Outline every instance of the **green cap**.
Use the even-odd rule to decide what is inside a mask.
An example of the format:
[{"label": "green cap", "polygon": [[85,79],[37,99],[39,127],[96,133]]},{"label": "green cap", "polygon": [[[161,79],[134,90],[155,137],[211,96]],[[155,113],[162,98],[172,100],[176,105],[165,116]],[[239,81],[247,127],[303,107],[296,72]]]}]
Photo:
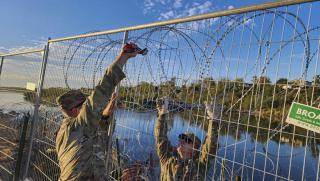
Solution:
[{"label": "green cap", "polygon": [[201,141],[194,133],[190,132],[186,132],[184,133],[183,133],[178,136],[180,140],[181,139],[187,140],[185,139],[190,140],[191,140],[194,145],[194,146],[197,150],[201,145]]},{"label": "green cap", "polygon": [[83,103],[86,99],[86,96],[79,90],[71,90],[63,94],[56,99],[57,104],[63,108],[63,109],[70,110],[75,107],[77,107]]}]

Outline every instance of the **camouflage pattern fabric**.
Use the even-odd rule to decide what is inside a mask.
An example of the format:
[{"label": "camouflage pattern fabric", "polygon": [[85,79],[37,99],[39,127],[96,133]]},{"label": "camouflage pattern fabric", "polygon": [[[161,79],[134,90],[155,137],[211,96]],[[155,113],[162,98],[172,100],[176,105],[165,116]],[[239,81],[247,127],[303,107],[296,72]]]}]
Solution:
[{"label": "camouflage pattern fabric", "polygon": [[109,99],[114,91],[115,87],[125,76],[120,66],[113,62],[108,68],[104,76],[100,81],[91,94],[82,105],[79,115],[75,118],[68,117],[64,119],[56,138],[56,146],[61,174],[59,180],[61,181],[68,180],[72,181],[81,180],[105,180],[105,165],[106,149],[107,143],[105,143],[104,139],[100,139],[104,133],[102,133],[99,127],[99,123],[103,109],[106,107]]},{"label": "camouflage pattern fabric", "polygon": [[168,141],[167,132],[168,128],[167,123],[168,114],[163,114],[158,116],[154,132],[155,134],[156,145],[157,153],[160,160],[161,170],[160,181],[201,181],[205,180],[207,172],[206,172],[208,167],[209,169],[214,157],[207,155],[210,154],[215,155],[217,148],[218,127],[218,123],[211,118],[207,121],[209,121],[207,136],[203,145],[201,149],[201,154],[195,151],[192,158],[188,160],[181,160],[176,150],[176,148],[171,145],[169,139]]},{"label": "camouflage pattern fabric", "polygon": [[86,100],[86,96],[79,90],[71,90],[67,92],[60,96],[56,99],[57,104],[62,107],[62,108],[68,110],[72,110],[70,109],[76,107],[80,105]]}]

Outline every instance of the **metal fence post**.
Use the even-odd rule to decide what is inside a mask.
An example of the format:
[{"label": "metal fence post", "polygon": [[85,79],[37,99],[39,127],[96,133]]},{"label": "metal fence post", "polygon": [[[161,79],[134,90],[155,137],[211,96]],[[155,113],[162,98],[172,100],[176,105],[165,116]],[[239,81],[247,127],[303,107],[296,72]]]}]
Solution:
[{"label": "metal fence post", "polygon": [[29,139],[29,147],[28,151],[25,171],[23,177],[23,179],[26,179],[28,174],[28,170],[30,163],[31,154],[34,135],[34,125],[36,121],[38,124],[39,118],[39,112],[40,102],[42,90],[46,68],[48,58],[49,50],[49,43],[50,38],[49,37],[46,45],[44,49],[43,57],[40,74],[39,75],[38,85],[36,95],[33,118],[31,124]]},{"label": "metal fence post", "polygon": [[241,181],[241,176],[236,176],[236,181]]},{"label": "metal fence post", "polygon": [[122,173],[121,166],[120,150],[118,138],[116,138],[116,146],[117,156],[117,160],[119,167],[117,173],[118,171],[117,175],[117,179],[120,180],[122,174],[120,173]]},{"label": "metal fence post", "polygon": [[21,167],[22,162],[23,152],[25,144],[26,138],[27,128],[30,116],[29,112],[28,114],[23,116],[23,126],[22,131],[20,136],[19,147],[18,156],[15,169],[14,181],[18,181],[19,180]]},{"label": "metal fence post", "polygon": [[[108,146],[107,144],[108,151],[106,163],[107,163],[106,166],[106,172],[109,176],[109,164],[110,156],[109,152],[111,151],[111,155],[112,153],[112,143],[113,129],[115,122],[115,120],[114,115],[111,123],[109,127],[108,138],[109,136]],[[123,42],[122,43],[122,47],[127,43],[128,37],[129,32],[127,31],[125,31],[124,34]],[[115,91],[115,92],[118,96],[119,86],[116,86]],[[121,175],[120,176],[121,178]]]},{"label": "metal fence post", "polygon": [[0,79],[1,77],[2,69],[4,60],[4,56],[1,57],[0,68]]}]

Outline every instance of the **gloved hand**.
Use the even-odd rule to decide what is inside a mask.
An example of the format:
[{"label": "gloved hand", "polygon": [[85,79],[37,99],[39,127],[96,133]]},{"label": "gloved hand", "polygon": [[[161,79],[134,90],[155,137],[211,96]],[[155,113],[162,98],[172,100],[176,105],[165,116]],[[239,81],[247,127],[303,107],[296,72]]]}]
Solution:
[{"label": "gloved hand", "polygon": [[123,52],[126,53],[135,53],[143,55],[146,55],[148,52],[147,48],[142,49],[138,47],[135,43],[129,42],[131,43],[126,43],[124,47],[123,48]]}]

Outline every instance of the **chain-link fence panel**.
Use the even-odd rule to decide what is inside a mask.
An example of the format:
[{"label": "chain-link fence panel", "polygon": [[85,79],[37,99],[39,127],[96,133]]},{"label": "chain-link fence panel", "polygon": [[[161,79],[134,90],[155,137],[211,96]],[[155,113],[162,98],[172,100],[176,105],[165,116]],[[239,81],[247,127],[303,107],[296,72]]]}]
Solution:
[{"label": "chain-link fence panel", "polygon": [[[1,67],[0,82],[0,129],[1,127],[0,136],[1,141],[0,145],[1,161],[0,178],[4,180],[12,179],[15,174],[17,179],[22,172],[23,167],[20,168],[17,164],[17,162],[19,151],[21,151],[20,157],[26,156],[26,148],[19,147],[21,144],[24,145],[26,141],[27,127],[23,127],[24,121],[23,117],[28,114],[33,115],[35,99],[34,94],[37,88],[38,79],[40,71],[42,56],[41,50],[27,53],[17,53],[2,57]],[[24,165],[26,159],[21,159],[18,164]],[[30,120],[30,116],[28,116],[28,120]],[[15,169],[19,167],[19,171]],[[25,136],[21,137],[22,133]],[[20,140],[20,138],[24,139]]]},{"label": "chain-link fence panel", "polygon": [[[194,21],[142,28],[130,29],[125,33],[120,30],[116,33],[102,33],[96,32],[90,35],[49,41],[48,58],[45,69],[44,85],[42,89],[39,121],[36,127],[29,177],[35,180],[58,180],[60,172],[55,142],[57,132],[62,124],[63,116],[61,109],[56,102],[57,97],[72,89],[78,89],[89,96],[105,73],[106,68],[114,61],[119,54],[125,41],[137,43],[141,48],[148,48],[148,54],[144,56],[139,55],[129,60],[123,70],[126,76],[117,89],[118,95],[118,108],[114,118],[115,130],[109,129],[108,135],[112,135],[112,141],[108,141],[107,166],[106,173],[114,179],[138,177],[145,180],[158,180],[162,177],[189,180],[195,179],[206,180],[234,180],[240,178],[244,180],[319,180],[319,134],[287,123],[286,119],[291,103],[296,102],[319,108],[320,99],[319,76],[319,25],[318,20],[320,6],[319,2],[313,2],[269,9],[221,15]],[[161,115],[161,111],[164,107],[169,114]],[[156,104],[165,104],[160,107]]]},{"label": "chain-link fence panel", "polygon": [[60,127],[63,117],[61,111],[56,102],[57,97],[70,90],[75,89],[80,89],[84,94],[89,95],[104,74],[108,65],[110,65],[120,52],[122,45],[123,34],[106,35],[54,43],[50,43],[48,61],[46,65],[46,69],[44,83],[41,98],[41,104],[39,112],[39,116],[41,124],[41,128],[37,126],[41,131],[37,132],[40,134],[35,135],[35,142],[32,157],[32,161],[30,166],[31,170],[29,176],[36,180],[57,180],[60,174],[55,145],[56,134]]},{"label": "chain-link fence panel", "polygon": [[[319,178],[319,143],[318,134],[289,124],[285,122],[290,106],[295,101],[315,107],[319,107],[319,27],[315,19],[320,3],[297,5],[216,18],[134,31],[130,31],[129,40],[149,49],[148,55],[137,61],[130,61],[126,67],[127,78],[123,82],[120,90],[121,108],[117,121],[118,125],[116,131],[120,141],[120,149],[126,155],[141,161],[150,153],[161,158],[158,143],[153,140],[159,136],[154,130],[157,126],[157,117],[156,100],[165,97],[169,97],[169,109],[174,115],[167,123],[167,135],[163,135],[172,145],[179,147],[180,140],[178,135],[187,131],[195,133],[200,139],[203,144],[199,149],[195,149],[193,158],[198,174],[205,174],[205,179],[224,180],[233,180],[239,177],[244,180],[315,180]],[[216,128],[210,129],[210,120],[206,119],[208,113],[205,107],[205,102],[211,102],[220,111],[214,120]],[[217,149],[210,152],[202,148],[216,143]],[[205,166],[198,162],[203,155],[207,155],[207,161]],[[155,163],[160,174],[159,166],[163,163],[159,161]],[[168,148],[167,153],[178,153]]]}]

